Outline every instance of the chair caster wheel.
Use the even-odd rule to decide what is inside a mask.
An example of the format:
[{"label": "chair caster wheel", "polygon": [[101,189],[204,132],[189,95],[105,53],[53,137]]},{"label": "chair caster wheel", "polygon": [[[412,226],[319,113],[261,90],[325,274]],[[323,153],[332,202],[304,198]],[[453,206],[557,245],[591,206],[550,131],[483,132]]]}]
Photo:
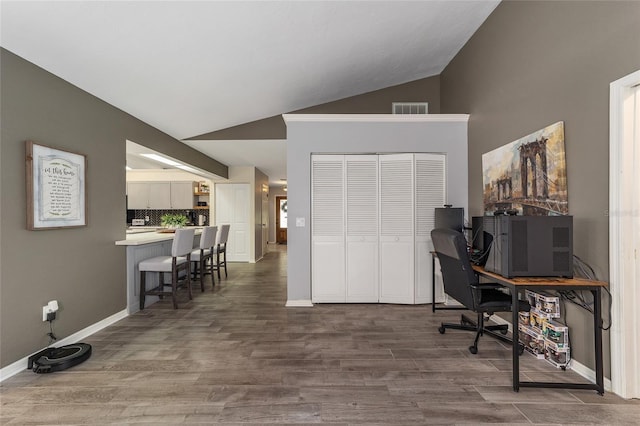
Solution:
[{"label": "chair caster wheel", "polygon": [[444,334],[445,332],[445,327],[441,326],[439,328],[438,326],[438,330],[440,334]]},{"label": "chair caster wheel", "polygon": [[506,329],[502,330],[500,330],[500,332],[502,335],[506,335],[508,332],[508,330]]},{"label": "chair caster wheel", "polygon": [[523,345],[519,345],[519,347],[518,354],[521,355],[524,353],[524,347]]},{"label": "chair caster wheel", "polygon": [[469,349],[470,353],[475,354],[477,354],[478,350],[476,346],[471,346],[467,349]]}]

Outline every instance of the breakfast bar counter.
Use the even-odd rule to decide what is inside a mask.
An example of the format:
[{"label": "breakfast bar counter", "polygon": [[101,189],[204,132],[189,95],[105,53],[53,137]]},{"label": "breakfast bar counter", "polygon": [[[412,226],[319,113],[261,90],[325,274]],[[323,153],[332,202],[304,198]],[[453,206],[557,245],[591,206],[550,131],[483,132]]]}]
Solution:
[{"label": "breakfast bar counter", "polygon": [[[133,228],[127,230],[126,239],[114,242],[119,246],[126,246],[127,290],[127,309],[129,314],[139,311],[139,294],[140,276],[138,265],[140,261],[157,256],[170,255],[173,241],[174,233],[158,231],[154,228],[140,229]],[[158,286],[158,277],[154,274],[147,279],[147,285],[149,289]],[[196,230],[194,240],[194,247],[198,247],[202,227],[194,227]],[[149,306],[159,300],[157,296],[147,296],[145,299],[145,306]]]}]

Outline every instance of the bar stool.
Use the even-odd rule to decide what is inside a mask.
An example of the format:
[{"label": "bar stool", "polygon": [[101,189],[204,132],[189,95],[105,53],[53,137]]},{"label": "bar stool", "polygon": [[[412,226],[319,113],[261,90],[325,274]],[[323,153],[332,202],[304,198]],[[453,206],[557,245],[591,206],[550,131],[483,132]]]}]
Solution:
[{"label": "bar stool", "polygon": [[[178,277],[180,270],[186,270],[186,279],[180,284],[185,284],[188,289],[189,299],[193,299],[192,295],[190,277],[190,260],[195,231],[192,227],[191,229],[180,229],[176,230],[171,250],[171,256],[158,256],[144,260],[139,263],[140,277],[140,310],[144,310],[145,298],[146,295],[157,295],[161,298],[164,296],[172,296],[174,310],[178,308],[177,299]],[[159,272],[159,286],[146,291],[146,272]],[[172,277],[171,284],[164,284],[164,273],[171,273]],[[171,287],[171,291],[165,291],[164,286]]]},{"label": "bar stool", "polygon": [[214,252],[216,255],[216,264],[213,270],[216,270],[218,275],[218,279],[221,280],[220,268],[224,266],[225,273],[225,277],[228,277],[227,271],[226,252],[226,247],[228,239],[230,228],[230,224],[222,224],[220,230],[219,237],[216,242]]},{"label": "bar stool", "polygon": [[191,261],[194,267],[193,270],[193,278],[195,279],[199,273],[200,278],[201,290],[204,293],[204,274],[211,274],[212,290],[215,285],[215,281],[213,271],[213,260],[214,248],[217,232],[217,226],[208,226],[203,228],[198,249],[194,249],[191,253]]}]

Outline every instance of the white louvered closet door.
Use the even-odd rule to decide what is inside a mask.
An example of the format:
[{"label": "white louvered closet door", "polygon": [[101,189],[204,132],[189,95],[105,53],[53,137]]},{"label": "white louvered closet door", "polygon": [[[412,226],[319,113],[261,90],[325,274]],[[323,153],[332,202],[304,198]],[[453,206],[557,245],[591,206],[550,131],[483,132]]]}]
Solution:
[{"label": "white louvered closet door", "polygon": [[312,302],[339,303],[346,303],[345,262],[344,190],[344,156],[338,155],[313,155],[312,160],[312,295]]},{"label": "white louvered closet door", "polygon": [[413,304],[415,299],[414,271],[414,201],[413,154],[379,155],[380,228],[380,302],[387,303]]},{"label": "white louvered closet door", "polygon": [[[431,292],[432,262],[430,253],[433,249],[430,233],[434,227],[435,217],[435,208],[442,207],[446,203],[445,166],[445,156],[441,154],[415,154],[415,213],[416,217],[415,242],[415,255],[416,273],[415,282],[416,286],[415,303],[434,303]],[[436,290],[436,302],[445,301],[441,285]]]},{"label": "white louvered closet door", "polygon": [[377,183],[378,165],[378,155],[345,155],[346,177],[346,302],[351,303],[375,303],[379,302],[378,293],[379,286],[378,273],[378,187]]}]

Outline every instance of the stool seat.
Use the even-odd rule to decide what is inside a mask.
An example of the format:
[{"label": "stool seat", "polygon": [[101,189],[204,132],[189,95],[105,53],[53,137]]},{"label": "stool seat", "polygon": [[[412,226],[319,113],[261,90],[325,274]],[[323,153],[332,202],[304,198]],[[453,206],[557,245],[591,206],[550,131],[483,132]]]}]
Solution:
[{"label": "stool seat", "polygon": [[202,250],[202,254],[200,249],[195,249],[191,254],[191,261],[195,262],[201,260],[201,257],[206,258],[212,255],[212,250],[210,249],[206,249]]},{"label": "stool seat", "polygon": [[[158,256],[153,258],[147,259],[139,263],[139,270],[141,271],[172,272],[172,266],[173,262],[171,256]],[[176,257],[176,265],[180,265],[187,262],[187,257]],[[193,255],[192,256],[192,260],[194,260]]]},{"label": "stool seat", "polygon": [[[161,299],[165,296],[172,296],[174,310],[178,308],[177,297],[177,291],[178,285],[186,284],[188,291],[189,299],[192,299],[190,265],[191,252],[193,248],[193,244],[195,229],[180,229],[175,232],[171,250],[171,255],[163,256],[157,256],[143,260],[138,264],[140,275],[140,292],[139,296],[140,310],[145,309],[145,295],[158,295]],[[159,285],[151,289],[146,289],[146,273],[153,272],[159,273]],[[171,273],[171,284],[164,284],[164,277],[165,273]],[[184,281],[179,282],[179,273],[182,269],[186,272],[186,277]],[[170,287],[170,290],[165,290],[165,287]]]}]

